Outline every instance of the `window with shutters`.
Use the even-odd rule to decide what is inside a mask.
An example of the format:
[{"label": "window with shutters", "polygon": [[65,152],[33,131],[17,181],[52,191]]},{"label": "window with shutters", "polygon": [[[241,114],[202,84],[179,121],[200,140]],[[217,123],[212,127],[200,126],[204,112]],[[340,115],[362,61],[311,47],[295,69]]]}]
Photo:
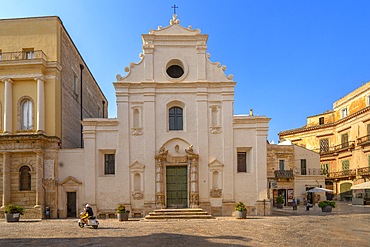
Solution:
[{"label": "window with shutters", "polygon": [[341,147],[343,148],[347,148],[349,146],[348,139],[348,133],[344,133],[346,134],[342,134],[341,137]]},{"label": "window with shutters", "polygon": [[307,175],[307,170],[306,159],[301,159],[301,175]]},{"label": "window with shutters", "polygon": [[285,160],[279,160],[279,170],[285,170]]},{"label": "window with shutters", "polygon": [[325,138],[326,139],[320,139],[320,153],[328,152],[329,150],[329,139]]},{"label": "window with shutters", "polygon": [[350,164],[349,160],[343,160],[342,163],[342,171],[350,170],[349,169]]},{"label": "window with shutters", "polygon": [[169,130],[183,130],[183,109],[179,107],[171,107],[169,110]]},{"label": "window with shutters", "polygon": [[237,172],[247,172],[247,165],[246,152],[237,152]]},{"label": "window with shutters", "polygon": [[107,175],[114,175],[115,173],[115,154],[104,154],[104,174]]}]

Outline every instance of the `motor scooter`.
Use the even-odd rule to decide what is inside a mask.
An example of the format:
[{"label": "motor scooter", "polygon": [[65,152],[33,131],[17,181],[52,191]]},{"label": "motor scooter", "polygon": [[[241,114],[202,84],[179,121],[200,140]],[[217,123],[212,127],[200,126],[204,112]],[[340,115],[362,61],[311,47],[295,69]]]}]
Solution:
[{"label": "motor scooter", "polygon": [[80,220],[79,218],[78,223],[79,227],[83,228],[85,226],[91,226],[95,229],[97,229],[99,224],[99,222],[96,218],[95,216],[91,217],[92,218],[87,219],[87,223],[86,224],[82,218],[85,216],[85,213],[81,212],[80,215]]}]

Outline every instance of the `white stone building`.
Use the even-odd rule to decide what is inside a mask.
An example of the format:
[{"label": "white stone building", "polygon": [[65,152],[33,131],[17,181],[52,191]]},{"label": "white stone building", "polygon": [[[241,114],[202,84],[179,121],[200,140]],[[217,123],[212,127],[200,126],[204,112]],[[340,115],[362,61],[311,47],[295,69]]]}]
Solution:
[{"label": "white stone building", "polygon": [[118,204],[124,204],[131,212],[131,216],[142,216],[157,208],[202,208],[214,215],[232,215],[236,202],[243,201],[248,209],[248,215],[258,215],[269,214],[270,203],[266,200],[268,191],[266,164],[266,143],[269,118],[263,116],[243,115],[238,116],[233,114],[234,92],[235,83],[232,75],[226,76],[224,72],[226,67],[210,61],[206,52],[208,35],[200,34],[200,30],[181,27],[175,14],[169,26],[142,35],[143,49],[140,62],[125,68],[126,76],[117,75],[117,80],[114,84],[117,100],[117,119],[87,119],[83,120],[84,149],[60,150],[59,180],[61,185],[59,192],[59,205],[60,217],[65,217],[72,206],[80,211],[85,203],[90,203],[97,214],[113,214]]}]

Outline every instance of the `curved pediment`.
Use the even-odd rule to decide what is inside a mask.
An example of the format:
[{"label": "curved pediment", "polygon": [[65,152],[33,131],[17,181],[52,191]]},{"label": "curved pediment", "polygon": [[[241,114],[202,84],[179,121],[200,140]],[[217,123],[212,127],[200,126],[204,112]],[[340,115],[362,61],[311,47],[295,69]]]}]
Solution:
[{"label": "curved pediment", "polygon": [[[200,33],[199,29],[193,30],[190,25],[187,29],[180,25],[176,15],[175,14],[169,26],[163,28],[159,26],[157,30],[152,30],[147,34],[142,34],[143,50],[140,56],[141,60],[137,63],[132,63],[124,69],[128,74],[125,76],[117,75],[117,82],[114,84],[117,89],[123,83],[129,83],[131,87],[142,87],[144,83],[155,83],[159,86],[164,87],[169,87],[173,86],[178,88],[183,86],[187,87],[187,83],[226,83],[233,83],[233,75],[225,75],[226,66],[218,62],[213,62],[209,61],[210,55],[206,53],[207,47],[208,35]],[[168,69],[175,66],[181,70],[180,76],[173,76]]]}]

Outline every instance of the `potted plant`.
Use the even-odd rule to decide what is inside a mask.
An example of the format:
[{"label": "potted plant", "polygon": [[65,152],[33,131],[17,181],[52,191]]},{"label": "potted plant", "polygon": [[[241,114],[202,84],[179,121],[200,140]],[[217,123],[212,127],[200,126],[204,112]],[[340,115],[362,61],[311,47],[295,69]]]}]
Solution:
[{"label": "potted plant", "polygon": [[284,197],[283,199],[282,195],[279,195],[276,199],[276,208],[281,209],[283,209],[284,203]]},{"label": "potted plant", "polygon": [[4,213],[5,213],[5,217],[7,222],[19,222],[20,215],[23,215],[24,211],[24,208],[22,206],[12,205],[14,204],[10,204],[6,206]]},{"label": "potted plant", "polygon": [[119,204],[116,211],[116,214],[119,221],[127,221],[128,219],[128,218],[130,211],[128,210],[126,210],[125,206],[123,204]]},{"label": "potted plant", "polygon": [[235,210],[236,210],[235,214],[237,219],[246,219],[247,210],[244,204],[245,203],[240,202],[236,204]]},{"label": "potted plant", "polygon": [[333,207],[334,209],[335,207],[335,203],[334,201],[326,200],[324,201],[320,201],[318,205],[322,210],[322,212],[331,212]]}]

